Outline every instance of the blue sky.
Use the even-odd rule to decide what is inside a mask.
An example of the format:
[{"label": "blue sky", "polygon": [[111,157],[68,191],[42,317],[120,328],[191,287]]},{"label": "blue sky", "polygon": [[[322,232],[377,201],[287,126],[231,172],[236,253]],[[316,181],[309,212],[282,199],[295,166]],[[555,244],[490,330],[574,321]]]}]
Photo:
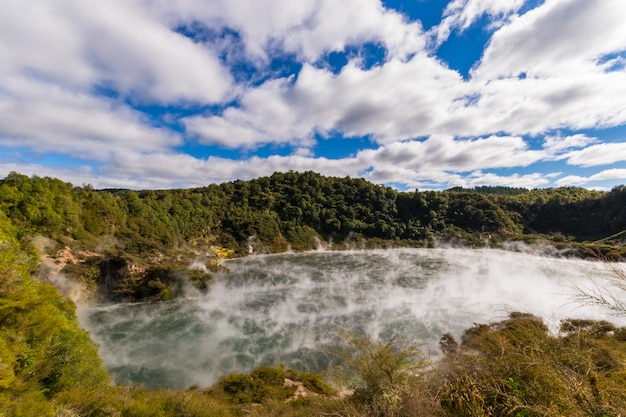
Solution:
[{"label": "blue sky", "polygon": [[78,185],[139,189],[191,187],[268,175],[278,171],[315,171],[324,175],[360,177],[403,190],[502,185],[527,188],[573,186],[606,190],[626,182],[626,10],[622,0],[186,0],[113,0],[87,3],[81,0],[0,0],[0,178],[14,170],[27,175],[54,176]]}]

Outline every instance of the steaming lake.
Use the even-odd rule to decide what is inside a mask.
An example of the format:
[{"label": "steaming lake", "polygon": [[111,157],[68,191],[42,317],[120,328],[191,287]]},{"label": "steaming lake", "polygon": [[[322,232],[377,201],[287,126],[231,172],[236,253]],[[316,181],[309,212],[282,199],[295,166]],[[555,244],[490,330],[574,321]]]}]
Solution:
[{"label": "steaming lake", "polygon": [[543,316],[547,322],[557,325],[560,318],[569,317],[607,318],[605,312],[584,308],[571,302],[573,286],[607,274],[606,266],[598,262],[549,258],[525,253],[489,250],[435,249],[408,249],[346,252],[322,252],[249,257],[230,261],[226,264],[234,272],[217,275],[209,294],[201,298],[158,303],[125,304],[108,306],[84,306],[79,309],[79,318],[83,327],[91,332],[106,366],[118,384],[142,383],[150,387],[185,388],[195,384],[205,386],[214,383],[220,375],[235,371],[249,372],[258,365],[282,363],[301,370],[319,371],[333,365],[333,356],[325,352],[347,332],[364,332],[375,338],[388,339],[397,336],[409,342],[419,343],[436,354],[437,341],[443,333],[450,332],[458,336],[474,323],[503,319],[511,311],[525,311]]}]

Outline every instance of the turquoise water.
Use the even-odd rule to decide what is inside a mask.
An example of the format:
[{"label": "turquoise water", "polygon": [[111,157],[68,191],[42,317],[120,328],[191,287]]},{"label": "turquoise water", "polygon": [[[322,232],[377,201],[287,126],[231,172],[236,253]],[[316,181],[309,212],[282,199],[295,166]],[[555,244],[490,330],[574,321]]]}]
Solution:
[{"label": "turquoise water", "polygon": [[601,317],[602,312],[582,308],[571,303],[572,285],[606,273],[600,263],[542,257],[529,254],[489,250],[426,249],[346,252],[321,252],[250,257],[231,261],[226,264],[233,272],[218,275],[207,296],[167,302],[80,307],[79,315],[82,326],[90,331],[109,370],[118,384],[140,383],[150,387],[186,388],[192,385],[209,386],[222,375],[234,371],[247,372],[262,364],[283,363],[296,369],[320,372],[338,361],[330,352],[346,333],[365,333],[376,339],[396,338],[421,345],[426,354],[437,355],[437,341],[443,333],[450,332],[458,336],[474,323],[502,319],[511,311],[523,311],[541,315],[549,322],[568,316]]}]

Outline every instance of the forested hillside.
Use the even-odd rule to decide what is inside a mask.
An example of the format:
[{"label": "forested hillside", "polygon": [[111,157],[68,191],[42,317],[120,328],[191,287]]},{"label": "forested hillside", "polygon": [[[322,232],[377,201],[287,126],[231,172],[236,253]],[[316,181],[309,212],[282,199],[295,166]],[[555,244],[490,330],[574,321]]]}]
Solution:
[{"label": "forested hillside", "polygon": [[605,238],[626,229],[626,186],[615,187],[611,192],[600,192],[571,187],[529,190],[500,187],[481,187],[471,190],[457,188],[446,191],[403,192],[370,183],[362,179],[325,177],[311,172],[300,173],[288,172],[247,181],[238,181],[192,189],[131,191],[127,190],[94,190],[89,186],[77,187],[53,178],[30,178],[13,172],[0,182],[0,208],[14,223],[22,235],[41,234],[62,242],[88,245],[105,236],[114,237],[127,252],[138,253],[183,245],[217,244],[237,250],[247,250],[252,236],[268,250],[309,249],[315,245],[311,238],[341,242],[354,234],[367,238],[411,240],[427,244],[433,240],[456,237],[471,240],[478,233],[488,233],[495,239],[519,238],[526,234],[539,234],[577,241],[593,241]]},{"label": "forested hillside", "polygon": [[[13,172],[0,182],[0,209],[13,223],[20,239],[28,240],[35,236],[46,237],[43,251],[55,256],[65,247],[71,252],[72,262],[67,262],[64,272],[86,281],[88,287],[96,282],[101,294],[110,299],[167,299],[182,291],[181,272],[190,277],[200,290],[206,289],[211,269],[218,267],[215,258],[231,252],[235,255],[314,249],[323,244],[338,248],[354,247],[429,246],[440,244],[462,244],[470,246],[496,246],[510,240],[548,243],[581,256],[623,257],[621,232],[626,231],[626,187],[620,186],[607,193],[577,188],[539,189],[534,190],[500,187],[482,187],[470,190],[457,188],[445,191],[401,192],[360,179],[327,177],[311,172],[287,172],[248,181],[238,181],[192,189],[158,190],[95,190],[88,186],[77,186],[52,178],[27,177]],[[206,267],[190,271],[187,267],[199,257]]]}]

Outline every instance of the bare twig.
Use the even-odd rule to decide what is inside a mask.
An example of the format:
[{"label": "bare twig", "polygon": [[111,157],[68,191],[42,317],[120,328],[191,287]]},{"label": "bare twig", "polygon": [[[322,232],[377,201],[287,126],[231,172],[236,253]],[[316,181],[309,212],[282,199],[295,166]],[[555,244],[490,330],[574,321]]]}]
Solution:
[{"label": "bare twig", "polygon": [[593,281],[591,286],[574,285],[576,292],[573,297],[574,301],[584,305],[601,307],[606,309],[616,316],[626,316],[626,272],[620,263],[604,262],[609,272],[609,277],[602,278],[604,282]]}]

